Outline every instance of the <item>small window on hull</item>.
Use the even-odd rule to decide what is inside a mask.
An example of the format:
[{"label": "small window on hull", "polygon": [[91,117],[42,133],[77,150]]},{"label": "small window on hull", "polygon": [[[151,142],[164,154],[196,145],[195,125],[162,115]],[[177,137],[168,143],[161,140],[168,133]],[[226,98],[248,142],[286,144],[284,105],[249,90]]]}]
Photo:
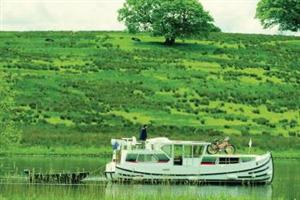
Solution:
[{"label": "small window on hull", "polygon": [[202,162],[201,160],[201,165],[214,165],[216,161],[216,158],[214,157],[203,157]]},{"label": "small window on hull", "polygon": [[239,158],[233,157],[235,158],[231,157],[220,157],[219,160],[219,164],[234,164],[239,163]]},{"label": "small window on hull", "polygon": [[241,160],[241,162],[247,162],[252,161],[255,159],[252,157],[242,157]]}]

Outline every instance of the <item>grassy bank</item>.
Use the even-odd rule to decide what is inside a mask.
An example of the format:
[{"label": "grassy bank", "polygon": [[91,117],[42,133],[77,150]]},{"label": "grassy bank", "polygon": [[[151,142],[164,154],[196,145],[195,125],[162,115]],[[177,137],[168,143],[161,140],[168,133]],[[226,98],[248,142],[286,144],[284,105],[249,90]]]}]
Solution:
[{"label": "grassy bank", "polygon": [[[88,148],[72,146],[70,147],[59,147],[49,148],[42,146],[38,146],[34,147],[16,147],[12,149],[0,151],[0,156],[17,156],[15,155],[23,156],[27,155],[38,156],[73,156],[104,157],[108,159],[112,158],[110,157],[112,152],[111,147],[106,147],[108,146],[98,148],[94,147],[88,147]],[[296,159],[300,159],[300,151],[293,149],[289,149],[285,150],[276,150],[271,152],[274,158]],[[262,154],[267,152],[265,150],[258,148],[245,148],[237,150],[237,154]]]},{"label": "grassy bank", "polygon": [[[263,151],[268,150],[279,152],[289,149],[299,151],[300,147],[300,70],[300,37],[214,33],[207,38],[185,40],[171,47],[162,46],[163,38],[152,38],[146,34],[132,35],[121,32],[0,32],[0,70],[5,71],[16,94],[16,106],[14,110],[14,120],[23,133],[21,144],[22,148],[12,149],[11,152],[68,152],[78,154],[82,152],[95,153],[99,146],[104,153],[111,137],[136,136],[141,125],[145,123],[150,124],[149,130],[152,136],[166,136],[177,139],[210,140],[216,137],[230,136],[235,144],[242,149],[247,145],[250,138],[254,138],[257,147]],[[133,41],[132,37],[140,38],[141,42]]]}]

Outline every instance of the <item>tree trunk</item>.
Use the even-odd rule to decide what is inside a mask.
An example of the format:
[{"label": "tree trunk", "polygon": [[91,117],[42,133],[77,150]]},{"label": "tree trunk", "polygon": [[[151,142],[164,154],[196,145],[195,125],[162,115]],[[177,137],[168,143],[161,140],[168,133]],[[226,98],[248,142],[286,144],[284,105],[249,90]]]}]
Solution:
[{"label": "tree trunk", "polygon": [[166,38],[165,41],[165,45],[169,45],[170,46],[174,44],[175,42],[175,38]]}]

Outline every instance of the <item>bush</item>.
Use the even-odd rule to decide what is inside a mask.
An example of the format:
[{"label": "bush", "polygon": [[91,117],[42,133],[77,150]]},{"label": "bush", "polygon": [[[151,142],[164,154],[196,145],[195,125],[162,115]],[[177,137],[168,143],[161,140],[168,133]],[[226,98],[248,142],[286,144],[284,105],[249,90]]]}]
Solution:
[{"label": "bush", "polygon": [[289,131],[288,134],[289,136],[293,137],[297,136],[297,133],[293,131]]},{"label": "bush", "polygon": [[258,124],[263,125],[268,125],[269,124],[269,120],[266,119],[262,117],[258,118],[256,118],[252,120]]}]

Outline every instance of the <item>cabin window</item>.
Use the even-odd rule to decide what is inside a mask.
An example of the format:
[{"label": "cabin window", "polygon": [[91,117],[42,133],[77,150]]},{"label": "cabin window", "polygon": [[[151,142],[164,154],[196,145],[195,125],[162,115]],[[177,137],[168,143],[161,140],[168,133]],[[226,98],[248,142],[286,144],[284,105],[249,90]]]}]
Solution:
[{"label": "cabin window", "polygon": [[138,155],[136,154],[127,154],[126,159],[127,162],[136,162]]},{"label": "cabin window", "polygon": [[[139,154],[137,160],[139,162],[158,162],[159,160],[158,156],[157,155],[149,154]],[[161,159],[163,159],[162,156],[161,157],[160,155]]]},{"label": "cabin window", "polygon": [[182,156],[183,154],[183,145],[174,145],[174,157]]},{"label": "cabin window", "polygon": [[239,163],[239,158],[233,157],[220,157],[219,160],[219,164],[232,164]]},{"label": "cabin window", "polygon": [[183,145],[174,145],[174,158],[173,162],[174,160],[174,165],[182,165],[183,163],[183,158],[182,160],[183,156]]},{"label": "cabin window", "polygon": [[171,156],[172,154],[172,146],[170,145],[165,145],[161,148],[163,152],[164,151],[169,157],[173,157]]},{"label": "cabin window", "polygon": [[193,157],[196,158],[201,157],[203,149],[203,146],[199,145],[195,145],[194,147],[193,145]]},{"label": "cabin window", "polygon": [[193,154],[193,146],[191,145],[184,145],[184,157],[187,158],[192,158]]},{"label": "cabin window", "polygon": [[155,154],[156,158],[157,158],[158,162],[168,162],[169,160],[169,158],[164,154]]},{"label": "cabin window", "polygon": [[144,156],[144,161],[147,162],[156,162],[157,160],[155,156],[154,158],[154,155],[147,154],[145,155]]},{"label": "cabin window", "polygon": [[201,160],[201,165],[214,165],[216,161],[216,158],[214,157],[203,157],[202,162]]},{"label": "cabin window", "polygon": [[137,161],[140,162],[145,162],[146,159],[144,154],[139,154],[138,157]]}]

